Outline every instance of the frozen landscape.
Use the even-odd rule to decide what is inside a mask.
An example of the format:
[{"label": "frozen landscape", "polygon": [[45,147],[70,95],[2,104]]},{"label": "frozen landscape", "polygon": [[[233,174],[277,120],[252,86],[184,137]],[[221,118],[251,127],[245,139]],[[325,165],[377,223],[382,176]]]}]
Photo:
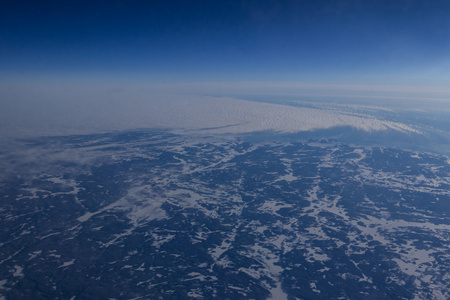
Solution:
[{"label": "frozen landscape", "polygon": [[[221,134],[227,127],[185,131],[161,129],[129,131],[110,133],[14,139],[1,153],[2,173],[1,183],[0,298],[5,299],[85,299],[94,297],[116,299],[448,299],[450,295],[450,159],[443,152],[418,150],[415,144],[403,148],[388,140],[390,136],[404,136],[404,144],[424,137],[431,129],[408,123],[400,118],[390,122],[379,116],[380,108],[329,105],[323,111],[317,108],[297,109],[319,120],[322,115],[327,121],[321,124],[322,129],[335,126],[331,131],[276,132],[277,127],[270,132]],[[357,133],[367,137],[362,144]],[[373,145],[368,144],[372,135]]]}]

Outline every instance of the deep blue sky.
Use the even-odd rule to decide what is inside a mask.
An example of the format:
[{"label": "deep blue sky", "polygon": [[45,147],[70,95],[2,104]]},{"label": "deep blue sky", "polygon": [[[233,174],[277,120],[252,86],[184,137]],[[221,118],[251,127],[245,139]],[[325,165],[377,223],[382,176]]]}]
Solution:
[{"label": "deep blue sky", "polygon": [[444,85],[450,78],[450,1],[411,0],[335,1],[266,1],[260,0],[232,1],[172,1],[168,0],[126,1],[69,1],[37,1],[3,0],[0,9],[0,73],[4,76],[18,78],[25,76],[136,77],[165,82],[196,81],[287,81],[345,83],[398,82],[402,84],[414,84],[421,82]]}]

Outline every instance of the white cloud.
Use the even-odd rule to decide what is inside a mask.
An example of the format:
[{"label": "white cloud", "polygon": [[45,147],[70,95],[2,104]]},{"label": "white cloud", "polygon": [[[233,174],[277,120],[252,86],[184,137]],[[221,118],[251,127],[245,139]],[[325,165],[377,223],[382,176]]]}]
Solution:
[{"label": "white cloud", "polygon": [[414,128],[404,124],[377,119],[371,116],[362,114],[351,114],[332,106],[325,106],[321,108],[310,108],[258,102],[223,97],[197,96],[184,93],[170,94],[164,89],[147,88],[143,86],[130,88],[115,88],[87,86],[78,87],[74,85],[55,87],[48,86],[36,87],[2,94],[4,100],[0,105],[0,136],[32,136],[94,133],[141,128],[172,128],[180,130],[195,130],[206,129],[210,132],[223,133],[244,133],[258,131],[297,132],[341,126],[350,126],[361,130],[372,131],[391,129],[406,132],[417,132]]}]

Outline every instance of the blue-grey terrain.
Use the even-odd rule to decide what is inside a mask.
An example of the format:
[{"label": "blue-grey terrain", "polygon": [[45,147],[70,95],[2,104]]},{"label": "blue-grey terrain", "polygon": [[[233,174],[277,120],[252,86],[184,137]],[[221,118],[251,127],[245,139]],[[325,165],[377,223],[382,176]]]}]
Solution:
[{"label": "blue-grey terrain", "polygon": [[[435,148],[431,138],[428,144],[400,147],[413,139],[422,141],[419,133],[412,132],[381,135],[343,128],[301,135],[268,133],[227,136],[208,134],[182,134],[167,130],[143,130],[112,133],[16,139],[1,149],[0,206],[0,299],[450,299],[450,161],[442,145]],[[444,129],[433,129],[436,137],[448,134]],[[421,130],[430,132],[423,119]]]},{"label": "blue-grey terrain", "polygon": [[1,294],[8,299],[84,299],[88,298],[147,299],[182,299],[189,298],[212,299],[263,299],[272,296],[278,299],[379,299],[446,298],[450,296],[450,236],[450,161],[444,156],[379,147],[355,147],[328,140],[300,142],[251,143],[236,141],[187,138],[163,132],[150,131],[115,134],[50,138],[27,145],[26,151],[33,151],[39,159],[26,162],[17,154],[9,154],[11,159],[17,159],[16,168],[5,175],[1,183]]}]

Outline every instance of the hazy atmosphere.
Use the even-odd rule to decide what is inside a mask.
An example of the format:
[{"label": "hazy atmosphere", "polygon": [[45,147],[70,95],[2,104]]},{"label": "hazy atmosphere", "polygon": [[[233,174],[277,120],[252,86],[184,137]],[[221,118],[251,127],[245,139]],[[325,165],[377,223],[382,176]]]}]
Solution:
[{"label": "hazy atmosphere", "polygon": [[[450,71],[450,23],[448,16],[450,5],[447,1],[134,1],[47,1],[43,3],[32,1],[5,1],[0,12],[1,133],[36,135],[78,133],[152,127],[215,127],[249,123],[245,130],[258,130],[252,116],[260,114],[267,122],[260,130],[301,130],[347,124],[347,120],[331,121],[319,126],[316,119],[311,125],[300,124],[291,116],[280,117],[282,107],[261,106],[237,100],[255,100],[247,96],[271,96],[270,102],[277,102],[281,96],[291,96],[291,100],[316,101],[318,97],[327,97],[329,101],[362,101],[370,105],[405,103],[408,109],[422,109],[425,102],[448,109]],[[199,121],[199,116],[219,122],[216,126],[206,119]],[[267,109],[275,112],[268,117]],[[185,115],[181,119],[176,110]],[[189,105],[188,112],[182,105]]]}]

